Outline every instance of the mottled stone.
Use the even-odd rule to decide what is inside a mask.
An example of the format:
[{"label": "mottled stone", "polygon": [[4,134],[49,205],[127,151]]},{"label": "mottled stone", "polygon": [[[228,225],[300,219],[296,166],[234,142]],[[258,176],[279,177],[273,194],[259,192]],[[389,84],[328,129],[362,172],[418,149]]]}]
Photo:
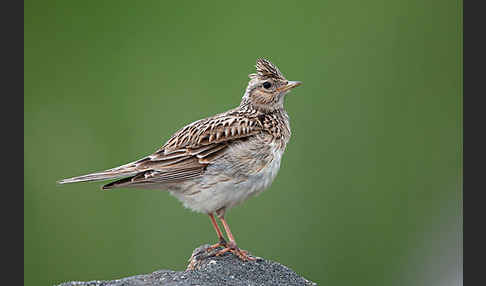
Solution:
[{"label": "mottled stone", "polygon": [[84,282],[71,281],[60,284],[57,286],[72,286],[76,285],[91,286],[144,286],[167,285],[173,286],[220,285],[233,285],[237,286],[262,285],[318,285],[300,276],[286,266],[272,261],[257,257],[257,261],[249,261],[243,262],[234,255],[228,252],[221,256],[216,257],[207,254],[206,250],[209,245],[204,245],[194,250],[187,270],[183,271],[159,270],[152,273],[133,276],[115,280],[107,281],[100,280]]}]

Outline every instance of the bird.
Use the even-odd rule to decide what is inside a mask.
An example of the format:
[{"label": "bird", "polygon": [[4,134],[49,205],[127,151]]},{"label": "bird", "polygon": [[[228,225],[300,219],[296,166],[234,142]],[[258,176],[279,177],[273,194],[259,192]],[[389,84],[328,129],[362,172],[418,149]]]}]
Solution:
[{"label": "bird", "polygon": [[[208,215],[218,237],[218,242],[210,246],[207,251],[216,250],[216,257],[228,252],[235,254],[243,261],[256,260],[247,251],[239,248],[224,215],[227,211],[268,188],[274,180],[280,168],[282,156],[291,136],[289,117],[284,107],[285,96],[294,88],[301,85],[301,81],[288,81],[276,66],[265,58],[257,58],[256,63],[256,73],[249,74],[249,81],[243,95],[239,106],[222,113],[192,122],[175,132],[165,144],[153,153],[138,160],[111,169],[60,180],[59,184],[94,181],[115,180],[102,186],[103,190],[122,188],[165,190],[178,199],[184,206],[196,212]],[[215,218],[215,214],[225,229],[228,242],[224,237]]]}]

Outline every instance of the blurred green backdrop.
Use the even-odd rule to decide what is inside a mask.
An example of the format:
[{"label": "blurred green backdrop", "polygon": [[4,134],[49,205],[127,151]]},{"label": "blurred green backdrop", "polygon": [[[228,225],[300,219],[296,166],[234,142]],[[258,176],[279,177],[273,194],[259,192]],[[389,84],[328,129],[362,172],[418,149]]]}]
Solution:
[{"label": "blurred green backdrop", "polygon": [[70,280],[112,279],[164,269],[184,269],[191,251],[199,245],[217,241],[208,216],[192,213],[166,192],[124,189],[104,192],[99,189],[101,182],[57,186],[55,180],[113,167],[135,160],[156,150],[178,129],[188,123],[238,105],[257,57],[267,57],[277,65],[288,79],[304,81],[304,85],[291,93],[286,101],[293,133],[276,180],[268,191],[229,212],[227,218],[240,246],[259,256],[278,261],[321,285],[457,285],[462,273],[462,1],[371,0],[367,1],[234,1],[25,1],[24,190],[24,247],[25,285],[49,285]]}]

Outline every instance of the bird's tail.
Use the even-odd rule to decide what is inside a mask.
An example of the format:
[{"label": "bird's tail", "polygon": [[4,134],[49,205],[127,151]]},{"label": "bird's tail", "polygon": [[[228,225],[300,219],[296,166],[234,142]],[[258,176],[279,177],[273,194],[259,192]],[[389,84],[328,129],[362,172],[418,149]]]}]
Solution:
[{"label": "bird's tail", "polygon": [[57,181],[58,184],[62,184],[79,182],[98,181],[121,178],[137,174],[140,171],[136,169],[135,164],[131,163],[116,168],[103,171],[88,174],[70,178],[68,178]]}]

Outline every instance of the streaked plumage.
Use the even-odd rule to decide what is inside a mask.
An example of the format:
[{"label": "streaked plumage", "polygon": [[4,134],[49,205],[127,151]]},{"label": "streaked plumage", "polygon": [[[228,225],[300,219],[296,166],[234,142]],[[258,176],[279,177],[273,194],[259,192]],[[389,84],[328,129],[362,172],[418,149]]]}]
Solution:
[{"label": "streaked plumage", "polygon": [[[223,222],[225,211],[267,188],[271,183],[279,170],[281,158],[291,134],[288,116],[283,106],[285,94],[301,82],[288,82],[278,68],[265,59],[258,59],[256,66],[257,73],[249,75],[250,81],[239,106],[226,112],[193,122],[178,131],[160,148],[152,154],[137,161],[104,171],[62,180],[58,183],[66,183],[115,179],[120,179],[103,186],[102,189],[125,188],[156,189],[167,190],[176,197],[187,207],[195,211],[211,215],[215,212]],[[242,258],[249,258],[243,253],[239,253],[233,238],[229,233],[230,241],[228,249]],[[217,232],[222,245],[228,245]]]}]

